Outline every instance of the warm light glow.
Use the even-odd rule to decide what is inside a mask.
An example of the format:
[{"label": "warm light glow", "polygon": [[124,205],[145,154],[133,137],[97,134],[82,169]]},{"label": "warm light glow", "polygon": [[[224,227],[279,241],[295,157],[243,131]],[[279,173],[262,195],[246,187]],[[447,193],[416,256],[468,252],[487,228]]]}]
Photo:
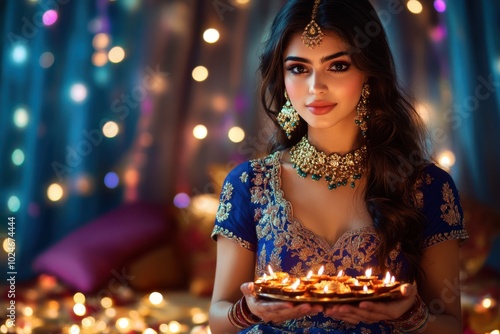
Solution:
[{"label": "warm light glow", "polygon": [[15,251],[15,245],[14,240],[13,238],[11,242],[9,238],[5,238],[2,244],[2,246],[3,250],[7,253]]},{"label": "warm light glow", "polygon": [[235,1],[239,4],[246,4],[251,0],[237,0]]},{"label": "warm light glow", "polygon": [[50,52],[45,52],[40,56],[39,61],[39,63],[42,68],[48,68],[52,66],[54,62],[55,59],[53,54]]},{"label": "warm light glow", "polygon": [[143,333],[144,334],[157,334],[157,333],[154,329],[150,328],[148,328],[144,330]]},{"label": "warm light glow", "polygon": [[320,266],[322,267],[318,270],[318,276],[321,276],[323,274],[324,270],[324,266]]},{"label": "warm light glow", "polygon": [[89,195],[92,190],[92,183],[89,177],[85,175],[79,175],[75,181],[75,186],[78,193],[84,195]]},{"label": "warm light glow", "polygon": [[60,200],[63,197],[64,193],[63,188],[57,183],[52,183],[47,189],[47,195],[48,199],[55,202]]},{"label": "warm light glow", "polygon": [[83,319],[82,320],[82,327],[84,327],[89,328],[93,326],[95,322],[95,319],[92,317],[87,317]]},{"label": "warm light glow", "polygon": [[313,275],[313,271],[311,270],[310,270],[307,275],[306,278],[309,280]]},{"label": "warm light glow", "polygon": [[181,329],[181,324],[179,322],[175,321],[170,321],[168,325],[170,333],[179,333]]},{"label": "warm light glow", "polygon": [[449,150],[445,150],[438,155],[437,160],[438,162],[443,168],[448,169],[455,164],[456,159],[454,154],[453,152]]},{"label": "warm light glow", "polygon": [[207,137],[208,132],[207,128],[203,125],[199,124],[201,125],[196,125],[193,129],[193,136],[197,139],[203,139]]},{"label": "warm light glow", "polygon": [[428,124],[430,119],[430,113],[429,109],[426,105],[422,103],[418,103],[415,108],[417,112],[425,124]]},{"label": "warm light glow", "polygon": [[364,285],[363,287],[363,291],[366,292],[368,291],[368,289],[367,285]]},{"label": "warm light glow", "polygon": [[129,169],[125,171],[124,178],[125,184],[132,187],[136,186],[139,182],[140,176],[139,172],[135,169]]},{"label": "warm light glow", "polygon": [[69,329],[69,334],[78,334],[80,333],[80,329],[79,326],[74,324],[75,325],[72,325]]},{"label": "warm light glow", "polygon": [[104,312],[106,316],[110,318],[114,318],[115,317],[117,312],[115,311],[117,310],[111,307],[109,308],[107,308]]},{"label": "warm light glow", "polygon": [[359,281],[356,279],[354,279],[354,285],[359,286]]},{"label": "warm light glow", "polygon": [[106,52],[102,51],[97,51],[92,54],[92,62],[95,66],[100,67],[104,66],[107,63],[108,59]]},{"label": "warm light glow", "polygon": [[493,330],[493,331],[489,333],[491,334],[500,334],[500,331],[498,330]]},{"label": "warm light glow", "polygon": [[95,35],[92,41],[92,44],[94,48],[98,50],[107,48],[110,42],[110,39],[108,34],[104,33],[99,33]]},{"label": "warm light glow", "polygon": [[388,272],[387,272],[385,277],[383,281],[384,284],[386,284],[390,283],[391,277],[390,273]]},{"label": "warm light glow", "polygon": [[73,307],[73,311],[77,316],[81,316],[85,315],[86,311],[86,306],[80,303],[76,303]]},{"label": "warm light glow", "polygon": [[207,68],[203,66],[197,66],[197,67],[193,69],[192,74],[193,79],[196,81],[201,82],[207,79],[209,73]]},{"label": "warm light glow", "polygon": [[268,270],[271,277],[274,277],[275,273],[274,275],[274,271],[273,271],[271,266],[269,264],[268,266]]},{"label": "warm light glow", "polygon": [[78,102],[82,102],[87,96],[87,90],[86,86],[80,83],[75,83],[77,84],[72,85],[70,89],[70,96],[73,101]]},{"label": "warm light glow", "polygon": [[337,277],[342,277],[343,275],[343,270],[340,270],[337,275]]},{"label": "warm light glow", "polygon": [[481,303],[481,305],[485,308],[489,308],[491,307],[493,303],[491,299],[492,298],[484,298]]},{"label": "warm light glow", "polygon": [[122,317],[122,318],[117,319],[116,323],[116,327],[120,330],[127,330],[131,328],[131,326],[130,319]]},{"label": "warm light glow", "polygon": [[13,116],[13,121],[16,127],[17,126],[19,128],[23,128],[27,125],[29,120],[29,116],[27,110],[21,107],[15,110]]},{"label": "warm light glow", "polygon": [[21,203],[18,197],[16,196],[10,196],[7,202],[7,205],[8,209],[12,212],[16,212],[20,209]]},{"label": "warm light glow", "polygon": [[22,165],[25,159],[25,157],[24,152],[20,149],[15,149],[12,154],[11,157],[12,161],[14,165],[18,166]]},{"label": "warm light glow", "polygon": [[52,10],[48,10],[43,14],[42,19],[43,22],[45,26],[50,26],[52,25],[57,21],[58,17],[58,13],[54,10],[50,9]]},{"label": "warm light glow", "polygon": [[110,62],[114,63],[118,63],[122,61],[125,57],[125,52],[123,48],[118,46],[114,47],[108,52],[108,57]]},{"label": "warm light glow", "polygon": [[109,121],[105,123],[102,129],[103,135],[108,138],[114,138],[119,132],[119,127],[117,123],[113,121]]},{"label": "warm light glow", "polygon": [[195,324],[200,324],[204,323],[208,321],[208,315],[200,310],[199,311],[192,315],[192,322]]},{"label": "warm light glow", "polygon": [[167,333],[168,331],[168,325],[163,323],[161,325],[160,323],[159,330],[163,333]]},{"label": "warm light glow", "polygon": [[370,268],[366,270],[365,273],[365,277],[367,278],[371,277],[372,273],[372,268]]},{"label": "warm light glow", "polygon": [[2,324],[0,327],[0,333],[8,333],[8,329],[7,326]]},{"label": "warm light glow", "polygon": [[99,320],[95,325],[95,329],[96,329],[98,333],[103,333],[104,331],[107,327],[107,325],[105,321],[101,320]]},{"label": "warm light glow", "polygon": [[105,308],[110,308],[113,304],[113,302],[111,298],[107,297],[103,297],[100,302],[101,306]]},{"label": "warm light glow", "polygon": [[85,304],[85,295],[83,293],[79,292],[76,292],[73,297],[73,301],[78,304]]},{"label": "warm light glow", "polygon": [[300,282],[300,279],[298,279],[291,285],[291,289],[294,290],[296,290],[300,284],[301,280]]},{"label": "warm light glow", "polygon": [[409,0],[407,4],[407,7],[409,11],[415,14],[419,14],[422,12],[423,8],[422,4],[417,0]]},{"label": "warm light glow", "polygon": [[220,35],[218,31],[215,29],[211,28],[204,31],[203,38],[207,43],[214,43],[219,40]]},{"label": "warm light glow", "polygon": [[149,297],[150,302],[154,305],[159,305],[163,301],[163,297],[161,293],[157,292],[154,292],[150,294]]},{"label": "warm light glow", "polygon": [[229,139],[233,142],[236,143],[241,142],[245,137],[245,133],[243,129],[239,127],[233,127],[229,130],[228,135]]}]

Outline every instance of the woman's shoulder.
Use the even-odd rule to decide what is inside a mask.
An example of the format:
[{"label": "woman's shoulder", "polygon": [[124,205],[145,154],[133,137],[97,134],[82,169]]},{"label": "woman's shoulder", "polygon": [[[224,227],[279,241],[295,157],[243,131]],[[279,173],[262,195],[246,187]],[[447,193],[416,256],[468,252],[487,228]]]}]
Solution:
[{"label": "woman's shoulder", "polygon": [[417,180],[416,188],[425,189],[431,190],[437,187],[441,187],[446,184],[451,187],[455,188],[455,184],[450,174],[442,168],[431,162],[425,165],[422,169],[420,176]]},{"label": "woman's shoulder", "polygon": [[247,160],[242,162],[237,165],[229,172],[228,177],[230,179],[238,178],[244,183],[253,178],[255,175],[260,174],[270,175],[270,171],[271,172],[279,167],[280,159],[280,152],[275,152],[270,154],[252,159]]}]

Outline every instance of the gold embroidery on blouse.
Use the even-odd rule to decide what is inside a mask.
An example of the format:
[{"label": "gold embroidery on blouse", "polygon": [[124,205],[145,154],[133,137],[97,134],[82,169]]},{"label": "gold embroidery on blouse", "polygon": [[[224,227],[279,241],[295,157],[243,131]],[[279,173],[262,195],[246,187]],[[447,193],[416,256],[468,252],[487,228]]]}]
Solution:
[{"label": "gold embroidery on blouse", "polygon": [[442,213],[441,217],[448,225],[452,226],[459,225],[461,221],[461,215],[458,206],[455,202],[455,198],[452,190],[448,182],[443,184],[442,191],[443,198],[444,204],[442,204],[440,208]]},{"label": "gold embroidery on blouse", "polygon": [[241,246],[246,249],[253,251],[255,251],[255,245],[252,244],[238,236],[234,235],[234,233],[230,231],[219,226],[215,226],[212,235],[213,238],[216,235],[220,235],[225,237],[231,240],[236,242]]},{"label": "gold embroidery on blouse", "polygon": [[247,172],[243,172],[240,176],[239,178],[242,183],[246,183],[248,179],[248,174]]}]

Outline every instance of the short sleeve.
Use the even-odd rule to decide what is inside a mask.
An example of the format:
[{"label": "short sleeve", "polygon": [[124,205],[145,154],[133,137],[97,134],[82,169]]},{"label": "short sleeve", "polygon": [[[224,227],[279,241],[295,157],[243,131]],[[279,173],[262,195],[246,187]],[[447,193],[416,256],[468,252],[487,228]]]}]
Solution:
[{"label": "short sleeve", "polygon": [[229,173],[224,181],[220,197],[220,201],[216,215],[215,224],[212,234],[212,238],[216,241],[218,236],[222,236],[234,241],[249,250],[256,251],[257,239],[256,231],[250,193],[251,167],[250,162],[246,162],[237,166]]},{"label": "short sleeve", "polygon": [[449,174],[432,163],[424,168],[423,174],[417,189],[417,204],[427,218],[423,238],[423,248],[429,247],[444,241],[456,239],[460,241],[461,246],[468,236],[464,223],[463,212],[458,191],[453,180]]}]

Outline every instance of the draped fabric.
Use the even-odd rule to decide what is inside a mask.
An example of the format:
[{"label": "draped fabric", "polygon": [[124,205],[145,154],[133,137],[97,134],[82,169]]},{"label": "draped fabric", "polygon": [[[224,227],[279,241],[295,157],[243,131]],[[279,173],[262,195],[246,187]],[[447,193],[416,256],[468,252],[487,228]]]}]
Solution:
[{"label": "draped fabric", "polygon": [[[270,134],[259,107],[257,71],[259,51],[270,21],[284,1],[253,0],[242,6],[228,0],[150,1],[66,0],[0,0],[0,30],[2,38],[0,88],[0,213],[2,217],[16,217],[16,256],[21,279],[32,277],[31,262],[36,255],[72,231],[125,201],[144,200],[170,205],[176,193],[183,192],[193,195],[219,190],[209,171],[210,165],[221,164],[228,170],[244,159],[260,155],[265,151]],[[429,127],[442,129],[446,138],[433,148],[454,150],[457,162],[450,171],[463,195],[494,205],[498,202],[496,168],[500,158],[496,127],[499,123],[499,2],[494,0],[448,0],[446,12],[437,14],[429,1],[422,1],[425,9],[420,16],[408,13],[404,1],[374,0],[374,4],[383,17],[404,86],[430,105],[432,110]],[[126,56],[121,62],[96,65],[98,60],[115,46],[123,47]],[[203,30],[215,26],[221,33],[221,39],[213,45],[202,41]],[[227,132],[234,125],[246,131],[245,141],[239,143],[229,142]],[[209,69],[209,76],[205,82],[195,82],[190,73],[199,64]],[[107,121],[117,122],[120,132],[113,138],[103,137],[102,128]],[[205,124],[209,131],[206,140],[193,139],[192,130],[196,124]],[[58,201],[48,200],[47,191],[54,182],[62,187],[63,195]],[[43,25],[43,14],[54,8],[59,16],[53,25]],[[100,33],[107,33],[111,41],[104,47],[94,46],[94,37]],[[7,225],[0,224],[0,240],[6,236]],[[444,25],[445,33],[436,28],[439,22]],[[391,13],[395,3],[399,4],[397,13]]]}]

